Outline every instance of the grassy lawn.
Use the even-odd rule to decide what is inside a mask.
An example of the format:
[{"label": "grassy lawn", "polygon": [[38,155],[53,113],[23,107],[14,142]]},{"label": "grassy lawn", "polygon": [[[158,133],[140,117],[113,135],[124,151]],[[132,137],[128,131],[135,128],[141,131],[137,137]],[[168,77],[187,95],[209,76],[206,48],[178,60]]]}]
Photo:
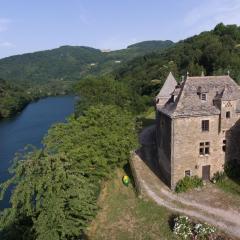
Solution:
[{"label": "grassy lawn", "polygon": [[217,182],[217,186],[225,192],[240,196],[240,182],[239,180],[237,181],[232,180],[232,179],[227,178],[220,182]]},{"label": "grassy lawn", "polygon": [[123,175],[125,174],[123,170],[118,170],[116,177],[106,183],[103,189],[99,201],[100,209],[96,218],[90,226],[87,232],[89,239],[113,239],[120,240],[135,239],[139,240],[161,239],[171,240],[178,239],[173,235],[168,222],[172,214],[164,208],[157,205],[153,202],[140,199],[136,197],[135,191],[132,185],[127,187],[123,185],[121,180]]}]

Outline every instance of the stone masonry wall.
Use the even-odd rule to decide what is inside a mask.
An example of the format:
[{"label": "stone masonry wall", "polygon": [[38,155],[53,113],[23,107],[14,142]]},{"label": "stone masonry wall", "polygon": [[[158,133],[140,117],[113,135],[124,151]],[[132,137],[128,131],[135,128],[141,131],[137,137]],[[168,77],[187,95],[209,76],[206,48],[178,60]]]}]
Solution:
[{"label": "stone masonry wall", "polygon": [[[172,156],[172,188],[174,188],[177,182],[185,176],[185,171],[190,170],[192,175],[196,175],[202,178],[202,166],[210,165],[210,174],[212,177],[215,172],[223,170],[225,159],[225,153],[222,149],[223,144],[223,140],[225,140],[225,132],[219,132],[219,118],[218,114],[213,116],[202,117],[180,118],[173,120],[173,131],[174,139],[173,137]],[[210,154],[205,156],[200,156],[199,152],[200,142],[210,142]],[[209,120],[209,132],[202,132],[202,120]]]},{"label": "stone masonry wall", "polygon": [[171,124],[172,120],[168,117],[160,112],[157,111],[156,122],[156,134],[157,144],[158,158],[160,171],[160,175],[163,181],[170,187],[171,185]]}]

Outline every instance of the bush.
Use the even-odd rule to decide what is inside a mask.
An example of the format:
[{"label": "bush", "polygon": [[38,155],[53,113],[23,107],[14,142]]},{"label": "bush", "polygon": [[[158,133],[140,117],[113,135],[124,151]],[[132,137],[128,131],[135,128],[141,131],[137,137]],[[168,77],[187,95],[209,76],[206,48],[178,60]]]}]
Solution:
[{"label": "bush", "polygon": [[173,230],[174,234],[175,234],[182,239],[186,240],[187,239],[195,239],[202,240],[209,239],[213,239],[212,237],[215,232],[216,232],[216,228],[205,223],[195,223],[188,218],[190,217],[184,216],[178,216],[174,218],[174,223]]},{"label": "bush", "polygon": [[195,225],[193,229],[194,235],[197,236],[197,239],[203,239],[201,240],[208,239],[209,239],[210,235],[216,232],[216,228],[205,223],[204,224],[198,223],[196,224]]},{"label": "bush", "polygon": [[196,176],[190,176],[192,177],[186,176],[177,183],[175,190],[177,193],[184,192],[188,191],[187,190],[196,188],[204,186],[203,185],[203,180]]},{"label": "bush", "polygon": [[188,217],[186,216],[179,216],[174,219],[174,223],[173,232],[177,235],[183,239],[187,239],[191,236],[193,235],[192,230],[192,224]]},{"label": "bush", "polygon": [[220,182],[224,182],[222,181],[226,179],[226,175],[225,172],[216,172],[211,180],[213,183]]}]

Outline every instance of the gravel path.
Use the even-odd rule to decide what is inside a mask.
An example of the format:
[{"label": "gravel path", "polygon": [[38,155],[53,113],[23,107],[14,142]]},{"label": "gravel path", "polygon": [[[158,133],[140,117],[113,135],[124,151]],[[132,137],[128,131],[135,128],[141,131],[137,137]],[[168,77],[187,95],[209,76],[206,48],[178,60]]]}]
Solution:
[{"label": "gravel path", "polygon": [[[227,202],[223,202],[221,207],[214,206],[214,196],[211,196],[211,201],[205,202],[206,192],[202,200],[199,196],[201,192],[198,193],[194,199],[194,194],[176,194],[170,191],[161,181],[157,175],[158,171],[155,158],[156,154],[154,136],[155,130],[155,126],[151,126],[144,129],[139,137],[140,142],[142,146],[132,158],[132,163],[135,169],[135,174],[143,196],[147,196],[154,200],[158,204],[176,212],[187,215],[208,223],[239,239],[240,239],[240,217],[239,202],[236,202],[236,206],[225,206]],[[219,202],[222,199],[215,199]],[[229,197],[224,193],[227,199]],[[217,194],[216,197],[220,197]]]}]

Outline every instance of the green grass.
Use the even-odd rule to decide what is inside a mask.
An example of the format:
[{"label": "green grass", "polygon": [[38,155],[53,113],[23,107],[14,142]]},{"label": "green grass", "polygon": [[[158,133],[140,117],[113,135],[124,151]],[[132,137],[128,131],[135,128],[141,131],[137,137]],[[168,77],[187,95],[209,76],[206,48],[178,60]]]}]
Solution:
[{"label": "green grass", "polygon": [[104,239],[114,239],[118,240],[139,239],[150,240],[159,239],[172,240],[177,239],[171,230],[168,221],[173,214],[166,209],[157,205],[153,202],[144,200],[138,198],[132,185],[127,187],[122,184],[121,178],[125,174],[123,170],[119,170],[116,177],[107,183],[102,192],[99,203],[101,209],[96,218],[90,226],[87,232],[89,239],[95,239],[99,240]]},{"label": "green grass", "polygon": [[225,192],[240,196],[240,182],[239,180],[235,180],[237,181],[227,178],[221,181],[217,182],[217,186],[223,190]]}]

